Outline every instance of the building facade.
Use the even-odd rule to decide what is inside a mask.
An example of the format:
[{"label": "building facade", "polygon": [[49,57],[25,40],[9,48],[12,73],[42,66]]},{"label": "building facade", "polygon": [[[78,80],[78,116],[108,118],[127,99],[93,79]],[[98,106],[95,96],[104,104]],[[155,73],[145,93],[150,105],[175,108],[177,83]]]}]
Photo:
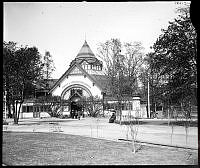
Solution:
[{"label": "building facade", "polygon": [[[117,103],[116,99],[108,96],[107,91],[109,87],[109,83],[107,78],[103,72],[103,62],[98,59],[94,54],[90,48],[86,40],[78,53],[75,58],[70,64],[68,69],[64,73],[58,80],[53,79],[49,81],[49,86],[50,90],[47,91],[44,86],[39,86],[33,97],[25,100],[22,106],[20,114],[20,118],[32,118],[50,117],[47,111],[47,106],[44,104],[38,103],[37,98],[49,94],[53,96],[57,96],[61,97],[61,100],[65,100],[67,103],[57,110],[63,115],[67,115],[70,117],[74,117],[74,115],[77,111],[81,111],[82,113],[87,115],[88,113],[84,107],[78,103],[84,99],[92,97],[97,97],[102,103],[102,111],[105,116],[110,109],[116,109]],[[132,116],[137,116],[143,118],[147,118],[147,113],[146,108],[141,105],[140,96],[134,96],[122,101],[122,117],[126,116],[131,113]]]},{"label": "building facade", "polygon": [[[83,97],[87,98],[91,96],[94,97],[98,97],[101,99],[105,99],[104,104],[116,104],[116,100],[107,98],[106,100],[104,97],[106,94],[106,90],[109,86],[108,80],[103,72],[103,65],[102,61],[98,60],[90,48],[87,42],[85,41],[79,52],[75,58],[71,63],[69,67],[65,73],[61,76],[51,89],[50,93],[55,96],[61,96],[62,99],[68,100],[69,104],[65,108],[63,111],[67,113],[72,115],[72,112],[78,110],[85,110],[81,107],[76,106],[76,102],[80,101]],[[132,100],[122,102],[123,105],[122,110],[122,115],[127,115],[130,110],[135,117],[136,116],[143,117],[147,116],[146,112],[141,112],[140,97],[136,96],[130,99]]]}]

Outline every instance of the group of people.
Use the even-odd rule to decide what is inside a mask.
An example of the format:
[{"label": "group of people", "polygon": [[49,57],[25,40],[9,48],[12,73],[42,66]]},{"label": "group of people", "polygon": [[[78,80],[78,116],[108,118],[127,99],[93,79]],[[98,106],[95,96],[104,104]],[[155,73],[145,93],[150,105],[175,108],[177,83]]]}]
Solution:
[{"label": "group of people", "polygon": [[[75,119],[73,118],[81,120],[80,119],[81,115],[84,119],[84,113],[81,111],[76,110],[72,110],[71,115],[72,119]],[[116,114],[114,113],[112,113],[112,115],[109,120],[109,123],[113,123],[116,119]]]},{"label": "group of people", "polygon": [[81,111],[75,110],[74,109],[71,113],[72,118],[75,119],[73,118],[81,120],[80,119],[81,115],[84,119],[84,113]]}]

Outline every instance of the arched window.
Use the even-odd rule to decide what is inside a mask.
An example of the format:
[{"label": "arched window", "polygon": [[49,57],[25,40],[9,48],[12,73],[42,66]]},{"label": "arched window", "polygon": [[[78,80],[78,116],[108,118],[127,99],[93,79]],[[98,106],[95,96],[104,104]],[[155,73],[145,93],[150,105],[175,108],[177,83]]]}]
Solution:
[{"label": "arched window", "polygon": [[84,96],[82,97],[87,97],[91,96],[91,94],[88,90],[83,88],[84,87],[77,86],[75,86],[71,88],[66,91],[63,96],[64,99],[67,100],[75,95],[79,95],[80,97]]}]

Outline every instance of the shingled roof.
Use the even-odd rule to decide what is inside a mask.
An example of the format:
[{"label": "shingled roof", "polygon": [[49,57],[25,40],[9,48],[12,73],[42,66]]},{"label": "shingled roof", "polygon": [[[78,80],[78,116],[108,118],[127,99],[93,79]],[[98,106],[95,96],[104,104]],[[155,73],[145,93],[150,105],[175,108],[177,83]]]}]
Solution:
[{"label": "shingled roof", "polygon": [[94,53],[92,51],[86,41],[85,41],[82,47],[76,57],[77,58],[79,58],[88,57],[86,58],[91,57],[95,57]]},{"label": "shingled roof", "polygon": [[55,89],[58,84],[59,86],[59,84],[65,77],[69,75],[72,69],[76,66],[83,72],[83,74],[90,78],[94,84],[98,86],[103,92],[106,92],[108,89],[108,80],[107,78],[101,70],[88,69],[84,69],[81,65],[84,61],[90,64],[91,65],[98,65],[102,66],[103,62],[97,59],[92,51],[86,41],[85,41],[79,52],[76,57],[70,64],[69,68],[60,78],[52,87],[50,91],[51,92]]},{"label": "shingled roof", "polygon": [[104,92],[108,92],[109,90],[109,78],[108,80],[107,76],[103,75],[97,75],[93,74],[91,75],[101,88],[102,91]]}]

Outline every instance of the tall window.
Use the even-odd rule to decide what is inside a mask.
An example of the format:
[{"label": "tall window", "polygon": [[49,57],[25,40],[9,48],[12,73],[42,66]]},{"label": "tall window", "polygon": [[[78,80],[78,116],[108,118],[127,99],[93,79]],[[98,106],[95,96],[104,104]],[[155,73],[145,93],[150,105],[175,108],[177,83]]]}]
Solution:
[{"label": "tall window", "polygon": [[23,106],[23,107],[22,111],[25,112],[33,112],[33,106]]},{"label": "tall window", "polygon": [[130,102],[128,103],[122,103],[122,110],[132,110],[132,103]]},{"label": "tall window", "polygon": [[22,106],[22,112],[26,112],[26,106]]}]

